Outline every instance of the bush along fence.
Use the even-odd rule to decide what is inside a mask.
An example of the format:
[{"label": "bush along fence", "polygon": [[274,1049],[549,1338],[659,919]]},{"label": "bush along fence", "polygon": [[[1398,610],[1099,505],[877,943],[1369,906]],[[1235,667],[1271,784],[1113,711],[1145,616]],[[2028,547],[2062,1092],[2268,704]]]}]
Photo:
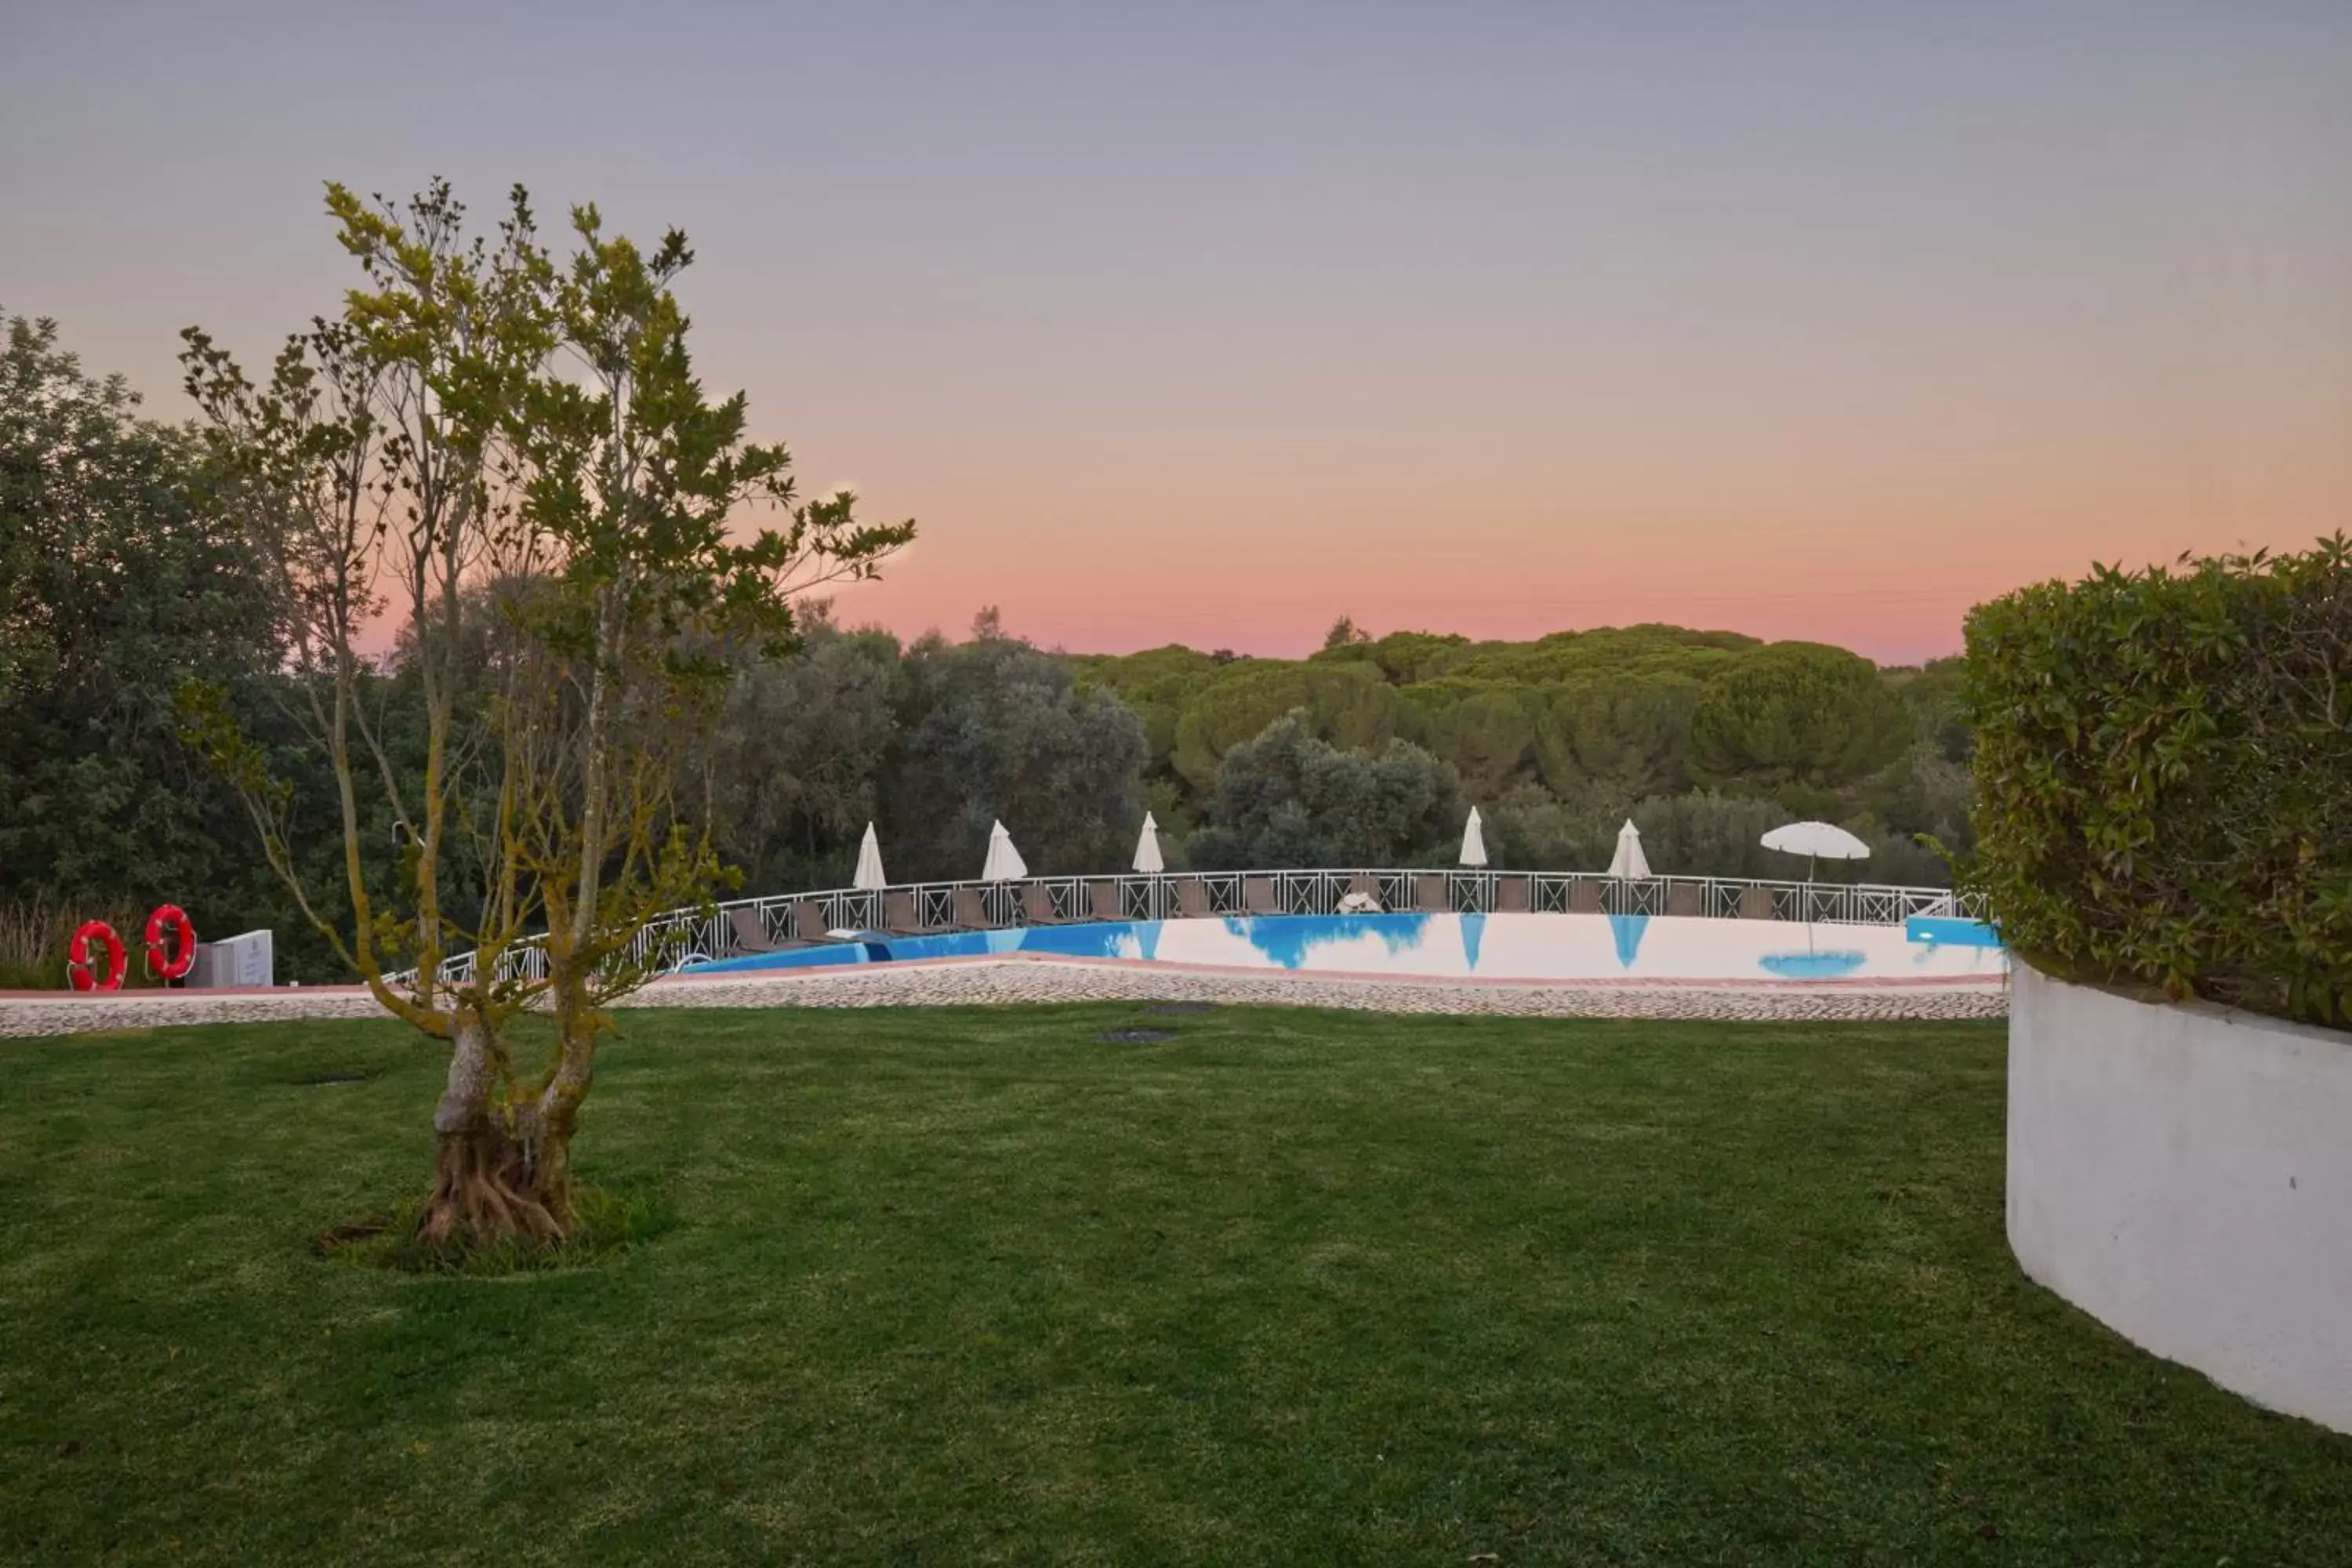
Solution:
[{"label": "bush along fence", "polygon": [[1983,899],[2011,948],[2075,978],[2158,986],[2174,999],[2199,998],[2341,1028],[2352,1028],[2352,541],[2337,534],[2304,553],[2184,557],[2173,567],[2135,572],[2101,568],[2083,583],[2032,585],[1976,608],[1968,621],[1965,702],[1975,733],[1977,852],[1961,882]]}]

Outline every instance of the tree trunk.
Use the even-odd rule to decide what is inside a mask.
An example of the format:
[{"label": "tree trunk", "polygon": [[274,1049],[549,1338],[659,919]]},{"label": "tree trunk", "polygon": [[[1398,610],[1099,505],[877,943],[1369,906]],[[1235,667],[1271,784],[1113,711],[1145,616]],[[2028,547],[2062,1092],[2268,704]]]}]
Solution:
[{"label": "tree trunk", "polygon": [[580,1109],[593,1080],[593,1058],[600,1022],[585,1002],[561,997],[555,1010],[562,1049],[558,1069],[527,1115],[527,1162],[534,1191],[551,1215],[569,1231],[573,1220],[570,1151]]},{"label": "tree trunk", "polygon": [[436,1139],[435,1185],[418,1222],[417,1237],[436,1247],[484,1246],[518,1241],[540,1246],[562,1239],[566,1226],[539,1196],[522,1145],[490,1107],[499,1047],[488,1026],[470,1012],[459,1015],[445,1091],[434,1116]]},{"label": "tree trunk", "polygon": [[533,1131],[528,1152],[527,1167],[534,1191],[551,1218],[568,1234],[575,1220],[570,1152],[576,1118],[568,1112],[551,1116],[542,1113],[534,1117]]}]

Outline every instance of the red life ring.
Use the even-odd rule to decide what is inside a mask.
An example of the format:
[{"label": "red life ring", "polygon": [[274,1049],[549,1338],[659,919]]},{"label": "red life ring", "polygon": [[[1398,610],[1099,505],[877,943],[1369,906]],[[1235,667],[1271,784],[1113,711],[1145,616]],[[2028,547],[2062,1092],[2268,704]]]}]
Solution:
[{"label": "red life ring", "polygon": [[[177,906],[165,903],[152,912],[145,926],[146,963],[151,974],[167,981],[184,977],[194,966],[197,940],[195,929],[188,916]],[[176,955],[166,963],[163,935],[166,924],[176,926]]]},{"label": "red life ring", "polygon": [[[68,946],[68,974],[73,990],[82,992],[116,990],[121,987],[126,969],[126,955],[123,943],[109,925],[101,921],[90,921],[79,927]],[[101,980],[90,963],[89,943],[93,937],[99,939],[107,950],[106,971]]]}]

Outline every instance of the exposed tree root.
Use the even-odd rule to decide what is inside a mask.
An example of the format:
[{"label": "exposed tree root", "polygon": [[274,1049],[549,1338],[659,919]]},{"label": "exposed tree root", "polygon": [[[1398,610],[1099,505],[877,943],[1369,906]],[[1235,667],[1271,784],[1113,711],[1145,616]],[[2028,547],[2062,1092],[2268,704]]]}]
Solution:
[{"label": "exposed tree root", "polygon": [[569,1211],[568,1204],[550,1205],[536,1189],[522,1146],[494,1126],[440,1137],[434,1189],[418,1220],[417,1238],[436,1248],[520,1244],[549,1246],[565,1240],[568,1229],[558,1213]]}]

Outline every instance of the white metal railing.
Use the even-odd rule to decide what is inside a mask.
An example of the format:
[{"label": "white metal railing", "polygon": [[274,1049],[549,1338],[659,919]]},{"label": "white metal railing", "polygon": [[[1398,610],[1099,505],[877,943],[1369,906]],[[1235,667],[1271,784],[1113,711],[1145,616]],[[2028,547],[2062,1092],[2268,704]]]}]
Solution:
[{"label": "white metal railing", "polygon": [[[825,940],[827,931],[850,931],[888,937],[1094,921],[1151,921],[1264,914],[1334,914],[1349,894],[1364,894],[1384,911],[1585,913],[1738,918],[1838,924],[1899,925],[1916,915],[1982,919],[1974,900],[1945,889],[1701,877],[1614,879],[1603,874],[1389,868],[1280,870],[1041,878],[1008,882],[954,881],[772,895],[672,911],[646,922],[627,950],[630,964],[670,972],[688,963]],[[543,981],[546,961],[540,937],[529,937],[502,952],[499,979]],[[445,960],[438,972],[444,984],[467,984],[475,980],[476,952]],[[389,978],[394,984],[415,985],[414,970]]]}]

